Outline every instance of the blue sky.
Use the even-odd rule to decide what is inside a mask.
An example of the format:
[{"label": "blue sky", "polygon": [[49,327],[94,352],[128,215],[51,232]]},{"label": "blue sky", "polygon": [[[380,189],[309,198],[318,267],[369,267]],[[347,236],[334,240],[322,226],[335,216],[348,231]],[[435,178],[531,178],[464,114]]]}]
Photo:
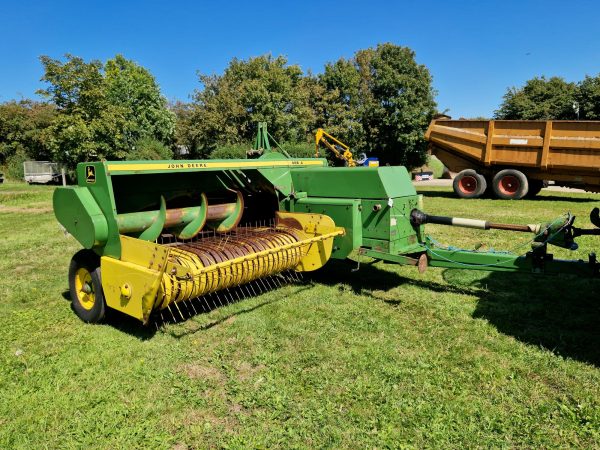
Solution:
[{"label": "blue sky", "polygon": [[0,0],[0,101],[32,96],[41,85],[42,68],[37,57],[43,54],[58,58],[67,52],[89,59],[106,59],[120,53],[146,67],[154,74],[167,98],[185,100],[199,86],[196,73],[220,73],[232,57],[245,58],[266,53],[287,55],[289,61],[318,74],[326,62],[350,56],[357,50],[387,41],[415,49],[418,62],[427,66],[433,75],[439,108],[456,117],[490,116],[497,107],[507,87],[522,85],[524,81],[536,75],[561,76],[572,82],[600,72],[600,30],[597,23],[600,12],[600,2],[588,1],[434,1],[292,1],[115,1],[57,1]]}]

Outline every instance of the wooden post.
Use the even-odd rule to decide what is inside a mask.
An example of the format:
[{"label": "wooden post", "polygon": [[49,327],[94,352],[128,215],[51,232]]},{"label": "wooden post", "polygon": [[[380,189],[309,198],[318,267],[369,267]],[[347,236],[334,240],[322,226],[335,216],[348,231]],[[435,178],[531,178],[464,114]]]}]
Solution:
[{"label": "wooden post", "polygon": [[66,186],[66,177],[65,170],[66,169],[62,168],[61,169],[62,185],[65,186]]}]

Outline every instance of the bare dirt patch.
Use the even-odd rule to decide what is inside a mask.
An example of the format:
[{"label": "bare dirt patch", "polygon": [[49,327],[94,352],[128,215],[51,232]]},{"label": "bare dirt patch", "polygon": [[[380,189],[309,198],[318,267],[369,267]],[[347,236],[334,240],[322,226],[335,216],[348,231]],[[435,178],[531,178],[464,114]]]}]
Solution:
[{"label": "bare dirt patch", "polygon": [[239,422],[236,418],[231,416],[225,417],[218,417],[209,411],[203,410],[192,409],[186,411],[184,414],[183,425],[186,426],[201,424],[223,430],[230,433],[234,431],[239,424]]},{"label": "bare dirt patch", "polygon": [[33,270],[34,268],[33,266],[29,265],[17,265],[13,270],[13,274],[21,274],[29,272]]},{"label": "bare dirt patch", "polygon": [[194,379],[203,379],[216,382],[221,382],[225,381],[225,378],[221,371],[216,368],[209,366],[203,366],[196,364],[186,364],[181,367],[182,372],[186,374],[189,378]]},{"label": "bare dirt patch", "polygon": [[256,374],[262,371],[265,367],[264,365],[260,365],[254,366],[247,362],[241,362],[237,368],[237,375],[239,380],[243,382],[254,378]]},{"label": "bare dirt patch", "polygon": [[176,443],[172,448],[172,450],[188,450],[189,448],[187,444],[183,443]]}]

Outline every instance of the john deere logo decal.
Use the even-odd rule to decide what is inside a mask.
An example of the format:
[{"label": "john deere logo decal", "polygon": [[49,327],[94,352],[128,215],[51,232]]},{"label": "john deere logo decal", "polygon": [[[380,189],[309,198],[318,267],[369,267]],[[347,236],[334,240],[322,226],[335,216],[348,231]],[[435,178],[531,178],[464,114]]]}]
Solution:
[{"label": "john deere logo decal", "polygon": [[90,165],[88,166],[86,166],[86,182],[89,183],[95,183],[96,179],[95,171],[95,167]]}]

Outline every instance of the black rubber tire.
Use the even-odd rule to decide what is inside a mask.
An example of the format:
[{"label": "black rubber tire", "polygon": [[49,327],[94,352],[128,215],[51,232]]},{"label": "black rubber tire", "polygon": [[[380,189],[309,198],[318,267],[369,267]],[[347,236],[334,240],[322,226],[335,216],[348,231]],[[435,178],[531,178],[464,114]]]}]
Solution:
[{"label": "black rubber tire", "polygon": [[527,177],[521,172],[515,169],[505,169],[497,172],[492,181],[492,188],[497,198],[509,200],[516,200],[521,199],[526,196],[529,190],[529,185]]},{"label": "black rubber tire", "polygon": [[[68,277],[69,281],[69,287],[73,310],[80,319],[87,323],[98,323],[104,318],[106,310],[106,306],[102,287],[99,256],[91,250],[83,249],[76,253],[73,257],[70,264]],[[77,292],[75,279],[77,271],[81,268],[87,269],[91,276],[92,287],[95,297],[94,305],[88,310],[82,305]]]},{"label": "black rubber tire", "polygon": [[458,197],[468,199],[479,198],[484,194],[487,189],[487,183],[485,177],[472,169],[465,169],[458,173],[453,180],[453,190]]},{"label": "black rubber tire", "polygon": [[483,197],[488,199],[492,199],[496,197],[492,188],[493,180],[493,175],[488,173],[484,177],[486,181],[488,188],[485,193]]},{"label": "black rubber tire", "polygon": [[528,198],[533,198],[538,194],[539,194],[545,184],[543,180],[531,179],[528,180],[529,185],[529,189],[526,196]]}]

